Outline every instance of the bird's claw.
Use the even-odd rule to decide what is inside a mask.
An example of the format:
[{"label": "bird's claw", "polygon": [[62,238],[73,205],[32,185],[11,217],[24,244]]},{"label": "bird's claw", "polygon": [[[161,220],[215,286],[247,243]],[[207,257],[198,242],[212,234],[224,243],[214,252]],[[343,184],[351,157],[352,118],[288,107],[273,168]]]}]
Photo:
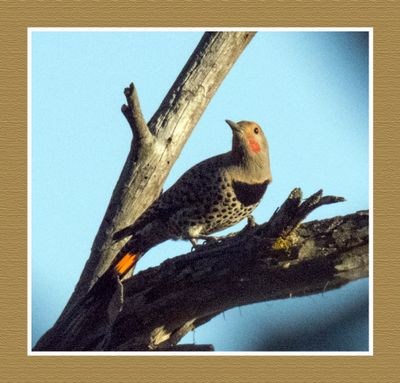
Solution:
[{"label": "bird's claw", "polygon": [[[203,247],[203,246],[207,246],[218,242],[223,238],[219,237],[207,236],[201,236],[203,237],[191,238],[190,241],[192,244],[191,252],[195,251]],[[204,241],[200,244],[196,243],[198,242],[196,241],[200,239]]]}]

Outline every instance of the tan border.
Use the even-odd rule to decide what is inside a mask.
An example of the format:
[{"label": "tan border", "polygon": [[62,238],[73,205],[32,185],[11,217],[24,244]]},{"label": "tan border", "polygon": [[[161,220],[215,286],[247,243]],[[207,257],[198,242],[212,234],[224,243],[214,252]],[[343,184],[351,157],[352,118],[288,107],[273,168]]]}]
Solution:
[{"label": "tan border", "polygon": [[[391,176],[391,170],[399,168],[399,133],[399,111],[394,106],[399,99],[399,76],[393,65],[399,61],[399,3],[392,1],[295,1],[183,1],[179,0],[159,2],[145,1],[8,1],[0,1],[0,71],[2,92],[0,102],[0,150],[2,163],[1,184],[6,196],[1,201],[2,224],[1,237],[2,250],[1,295],[0,382],[112,381],[128,378],[138,381],[186,382],[190,381],[245,382],[252,381],[295,382],[356,382],[397,381],[399,376],[398,349],[398,307],[397,290],[394,285],[400,277],[392,260],[398,252],[396,225],[399,217],[398,203],[388,199],[399,189],[398,177]],[[26,85],[26,64],[27,30],[29,26],[109,27],[146,26],[255,26],[260,27],[311,26],[374,27],[375,76],[374,148],[375,154],[375,230],[375,345],[373,357],[114,357],[26,357],[26,184]]]}]

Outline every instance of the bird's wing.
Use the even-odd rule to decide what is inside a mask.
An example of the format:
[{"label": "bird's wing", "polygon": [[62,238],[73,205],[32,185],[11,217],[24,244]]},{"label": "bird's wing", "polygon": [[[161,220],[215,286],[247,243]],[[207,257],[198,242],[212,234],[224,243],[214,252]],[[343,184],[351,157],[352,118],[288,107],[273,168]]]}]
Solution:
[{"label": "bird's wing", "polygon": [[113,240],[118,241],[141,230],[152,221],[156,219],[166,222],[171,216],[173,214],[180,209],[185,207],[190,203],[186,197],[188,194],[188,190],[191,186],[190,178],[192,178],[192,174],[195,169],[192,168],[187,172],[170,188],[162,194],[160,196],[138,219],[135,223],[113,234]]},{"label": "bird's wing", "polygon": [[151,222],[156,219],[166,219],[172,211],[176,209],[176,206],[170,206],[168,207],[164,200],[167,193],[166,191],[156,200],[153,203],[137,220],[135,223],[122,229],[118,231],[113,234],[113,240],[118,241],[128,236],[130,236],[140,231]]},{"label": "bird's wing", "polygon": [[113,235],[113,239],[118,241],[141,230],[152,221],[157,219],[166,222],[174,214],[181,209],[190,208],[199,197],[204,193],[208,187],[208,178],[213,176],[213,172],[218,172],[221,161],[220,156],[217,156],[201,162],[190,169],[186,172],[167,190],[141,215],[135,223],[117,232]]}]

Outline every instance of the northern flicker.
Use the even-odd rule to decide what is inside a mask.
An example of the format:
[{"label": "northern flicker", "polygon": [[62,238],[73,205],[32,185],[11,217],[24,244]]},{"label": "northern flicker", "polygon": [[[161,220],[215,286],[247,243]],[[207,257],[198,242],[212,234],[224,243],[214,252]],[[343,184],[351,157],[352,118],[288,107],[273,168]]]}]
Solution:
[{"label": "northern flicker", "polygon": [[194,166],[186,172],[148,208],[134,224],[114,233],[113,240],[119,240],[131,236],[114,260],[107,272],[115,274],[121,278],[132,269],[143,254],[156,245],[169,239],[181,239],[194,241],[198,239],[203,239],[208,235],[231,226],[249,216],[259,203],[272,179],[270,168],[268,144],[260,126],[254,122],[245,121],[235,122],[226,120],[233,133],[232,147],[231,151],[205,160]]}]

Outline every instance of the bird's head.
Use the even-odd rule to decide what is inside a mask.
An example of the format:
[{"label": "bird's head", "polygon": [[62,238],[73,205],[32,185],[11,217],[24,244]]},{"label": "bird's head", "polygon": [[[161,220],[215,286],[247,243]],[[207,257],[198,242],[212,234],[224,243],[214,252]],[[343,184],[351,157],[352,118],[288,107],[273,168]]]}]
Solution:
[{"label": "bird's head", "polygon": [[231,128],[233,133],[233,145],[232,150],[235,151],[239,150],[247,152],[251,156],[253,156],[264,153],[268,150],[268,144],[264,134],[261,128],[257,123],[248,121],[241,121],[237,123],[230,120],[225,120]]},{"label": "bird's head", "polygon": [[230,120],[226,120],[227,124],[231,127],[233,135],[232,144],[232,156],[242,165],[254,169],[255,172],[261,171],[265,174],[266,171],[270,175],[269,152],[268,143],[262,129],[257,123],[249,121],[241,121],[236,123]]}]

